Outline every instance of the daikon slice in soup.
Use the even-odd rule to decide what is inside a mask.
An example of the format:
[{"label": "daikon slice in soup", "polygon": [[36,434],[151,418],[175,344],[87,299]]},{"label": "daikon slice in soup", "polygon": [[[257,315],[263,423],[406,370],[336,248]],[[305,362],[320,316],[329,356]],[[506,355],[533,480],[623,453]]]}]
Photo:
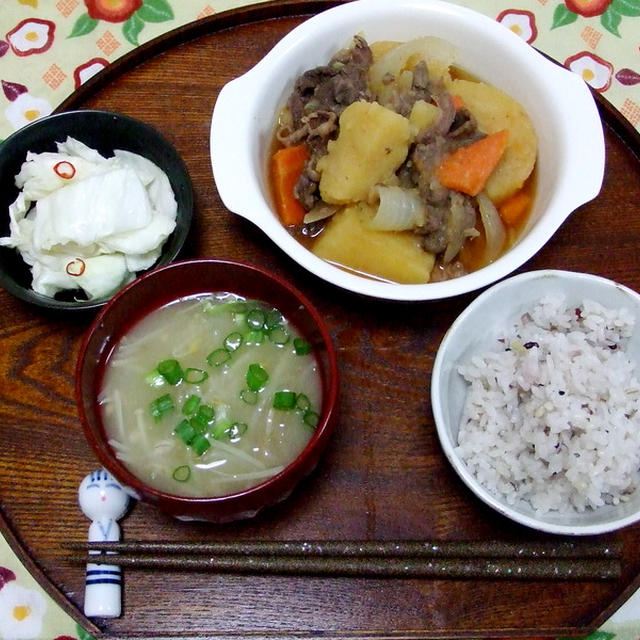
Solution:
[{"label": "daikon slice in soup", "polygon": [[182,299],[150,312],[120,340],[107,362],[99,398],[103,421],[110,443],[119,458],[133,474],[157,490],[184,496],[209,497],[225,495],[245,490],[280,472],[300,454],[314,433],[322,403],[322,388],[318,364],[309,343],[279,311],[263,303],[225,292]]}]

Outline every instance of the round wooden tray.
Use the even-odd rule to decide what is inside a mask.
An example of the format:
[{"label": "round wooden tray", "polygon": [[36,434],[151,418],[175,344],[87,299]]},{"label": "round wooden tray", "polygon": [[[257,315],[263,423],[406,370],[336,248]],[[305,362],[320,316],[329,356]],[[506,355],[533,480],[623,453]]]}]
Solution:
[{"label": "round wooden tray", "polygon": [[[247,539],[496,539],[528,541],[550,539],[500,517],[470,494],[446,461],[439,447],[429,403],[430,375],[435,354],[446,329],[476,294],[439,302],[391,303],[359,297],[318,280],[289,259],[254,225],[224,209],[216,191],[209,160],[209,120],[219,89],[228,81],[249,69],[284,35],[307,16],[337,3],[284,1],[221,13],[173,32],[132,52],[81,87],[60,109],[97,108],[124,112],[154,125],[177,147],[188,167],[195,186],[195,222],[183,257],[202,256],[246,260],[280,273],[308,295],[326,317],[338,350],[342,380],[340,425],[319,468],[286,502],[250,521],[221,526],[179,523],[145,505],[138,504],[121,524],[125,539],[200,541]],[[267,637],[430,637],[580,635],[597,628],[640,584],[640,527],[634,526],[603,538],[624,545],[622,578],[611,582],[545,582],[294,577],[124,570],[124,615],[119,619],[100,621],[94,632],[110,637],[238,636]],[[73,399],[74,369],[81,337],[92,317],[44,315],[0,290],[0,493],[5,530],[16,545],[19,540],[42,581],[91,630],[81,616],[85,567],[65,561],[62,541],[85,541],[88,523],[76,505],[78,483],[96,464],[82,433]],[[552,239],[522,270],[557,268],[596,273],[640,290],[638,243],[640,239],[640,144],[636,132],[602,101],[607,150],[606,176],[600,197],[575,212]]]}]

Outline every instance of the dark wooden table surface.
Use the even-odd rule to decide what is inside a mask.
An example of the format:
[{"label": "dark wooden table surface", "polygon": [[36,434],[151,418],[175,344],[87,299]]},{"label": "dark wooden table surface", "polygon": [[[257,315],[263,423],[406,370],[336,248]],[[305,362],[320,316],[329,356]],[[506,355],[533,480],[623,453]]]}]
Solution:
[{"label": "dark wooden table surface", "polygon": [[[250,223],[224,210],[217,193],[208,160],[210,117],[216,97],[224,83],[249,69],[286,33],[308,15],[330,5],[326,2],[284,2],[219,14],[139,49],[85,85],[62,108],[98,108],[124,112],[154,125],[178,148],[188,167],[195,187],[195,222],[183,257],[202,256],[247,260],[286,276],[320,308],[328,323],[338,351],[342,379],[341,418],[328,451],[317,471],[284,503],[251,521],[219,526],[179,523],[147,506],[138,503],[122,523],[124,539],[199,541],[243,539],[473,539],[536,540],[549,538],[503,519],[473,497],[448,465],[439,447],[429,403],[430,375],[435,354],[446,329],[476,294],[439,302],[391,303],[363,298],[328,285],[301,269]],[[614,582],[542,582],[295,577],[125,571],[123,617],[96,623],[107,637],[238,636],[406,637],[527,636],[585,634],[600,625],[640,583],[640,525],[603,537],[623,544],[623,575]],[[5,524],[53,585],[80,612],[82,608],[85,567],[65,561],[62,541],[85,541],[89,524],[76,505],[77,486],[86,473],[97,466],[81,431],[73,396],[74,370],[79,344],[91,316],[49,316],[0,290],[0,500]],[[596,273],[640,290],[640,170],[637,138],[604,106],[607,158],[603,190],[596,200],[575,212],[546,246],[520,270],[558,268]]]}]

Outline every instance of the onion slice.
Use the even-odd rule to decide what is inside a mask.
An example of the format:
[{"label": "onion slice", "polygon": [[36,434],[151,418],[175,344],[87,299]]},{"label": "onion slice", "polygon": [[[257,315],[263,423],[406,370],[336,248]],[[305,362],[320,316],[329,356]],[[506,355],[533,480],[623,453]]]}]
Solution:
[{"label": "onion slice", "polygon": [[487,195],[483,191],[476,197],[478,204],[480,214],[484,228],[486,237],[486,241],[485,258],[486,264],[493,262],[500,256],[504,248],[506,237],[506,232],[503,224],[496,207]]},{"label": "onion slice", "polygon": [[338,205],[333,205],[321,202],[312,207],[314,208],[305,214],[303,221],[304,224],[309,224],[326,219],[334,215],[340,208]]},{"label": "onion slice", "polygon": [[426,206],[417,189],[406,189],[396,186],[383,186],[379,185],[373,190],[379,199],[379,205],[376,214],[370,223],[370,227],[378,230],[391,231],[401,231],[413,229],[424,224],[426,217]]},{"label": "onion slice", "polygon": [[398,80],[400,74],[410,59],[418,61],[423,59],[427,66],[430,79],[435,82],[440,80],[447,72],[449,67],[454,63],[456,55],[455,47],[450,43],[440,38],[432,36],[426,36],[408,41],[395,47],[370,66],[369,73],[370,83],[374,91],[378,92],[382,89],[385,79],[390,76]]}]

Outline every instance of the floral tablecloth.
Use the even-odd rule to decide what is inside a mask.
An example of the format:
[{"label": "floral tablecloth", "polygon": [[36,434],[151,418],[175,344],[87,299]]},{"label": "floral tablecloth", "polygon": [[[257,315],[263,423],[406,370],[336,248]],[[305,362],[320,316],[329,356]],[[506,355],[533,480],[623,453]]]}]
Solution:
[{"label": "floral tablecloth", "polygon": [[[217,12],[256,2],[249,0],[0,0],[0,141],[33,120],[48,114],[86,80],[134,48],[168,31]],[[602,95],[640,132],[640,0],[451,0],[486,14],[505,25],[535,47],[582,76],[593,89]],[[83,640],[91,637],[49,594],[44,591],[0,534],[0,640]],[[589,640],[638,640],[640,636],[640,592],[636,592]]]}]

